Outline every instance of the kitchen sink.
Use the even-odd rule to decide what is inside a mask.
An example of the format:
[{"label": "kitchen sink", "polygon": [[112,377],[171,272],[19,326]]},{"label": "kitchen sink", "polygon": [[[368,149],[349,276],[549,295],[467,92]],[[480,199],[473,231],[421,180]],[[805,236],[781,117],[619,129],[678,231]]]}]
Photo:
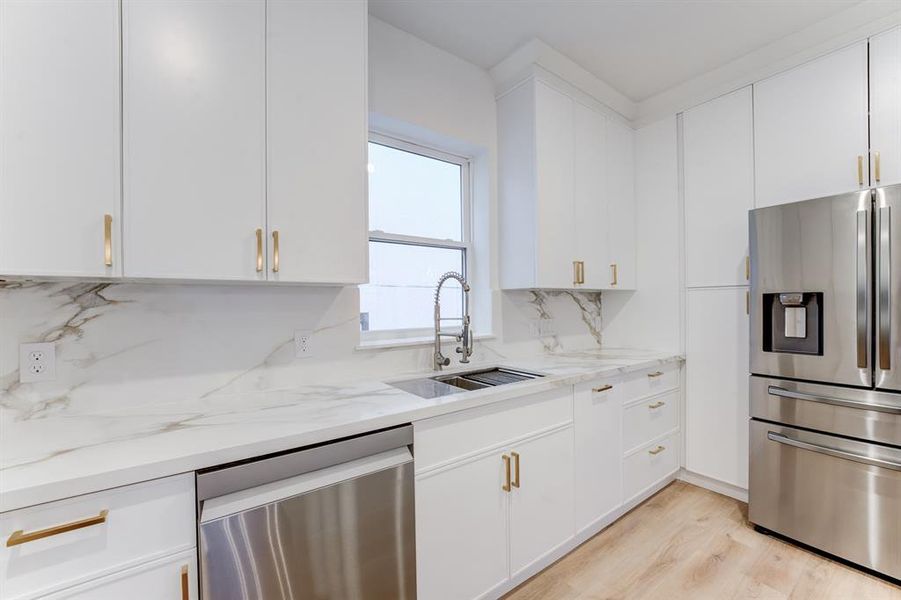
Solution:
[{"label": "kitchen sink", "polygon": [[427,378],[394,382],[390,385],[426,398],[433,398],[468,391],[472,391],[530,380],[542,377],[544,375],[499,367],[444,375]]}]

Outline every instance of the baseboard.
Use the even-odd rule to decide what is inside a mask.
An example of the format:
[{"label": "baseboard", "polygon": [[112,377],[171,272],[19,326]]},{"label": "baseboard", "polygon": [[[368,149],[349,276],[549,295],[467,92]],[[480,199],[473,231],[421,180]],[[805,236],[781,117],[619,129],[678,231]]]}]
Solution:
[{"label": "baseboard", "polygon": [[687,470],[683,468],[678,474],[678,479],[685,482],[735,499],[744,502],[748,502],[748,490],[731,484],[696,473]]}]

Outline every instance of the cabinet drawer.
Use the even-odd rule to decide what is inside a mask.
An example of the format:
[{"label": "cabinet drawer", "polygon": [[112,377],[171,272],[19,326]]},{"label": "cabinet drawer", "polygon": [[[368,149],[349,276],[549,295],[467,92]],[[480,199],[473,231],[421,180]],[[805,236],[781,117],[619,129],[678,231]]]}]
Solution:
[{"label": "cabinet drawer", "polygon": [[420,473],[424,470],[470,454],[501,446],[534,433],[572,422],[572,386],[562,388],[425,420],[414,423],[414,440],[416,471]]},{"label": "cabinet drawer", "polygon": [[639,446],[646,444],[677,427],[677,403],[679,395],[677,391],[666,394],[645,399],[624,409],[623,426],[623,451],[627,452]]},{"label": "cabinet drawer", "polygon": [[[195,547],[195,510],[193,473],[108,490],[0,514],[0,534],[4,543],[0,551],[0,585],[5,600],[34,598],[161,557]],[[29,540],[31,534],[58,527],[64,531]],[[10,546],[6,545],[17,530],[24,532],[12,538],[23,542]],[[76,523],[82,526],[75,528],[64,527]]]},{"label": "cabinet drawer", "polygon": [[666,437],[655,441],[639,449],[624,459],[624,494],[626,503],[643,491],[675,472],[679,467],[679,432],[675,432]]},{"label": "cabinet drawer", "polygon": [[646,370],[631,375],[620,383],[621,389],[621,396],[625,402],[642,397],[662,392],[679,387],[679,370],[677,365],[669,364]]},{"label": "cabinet drawer", "polygon": [[175,600],[183,598],[193,600],[199,597],[197,588],[196,551],[192,550],[132,568],[45,596],[41,600],[120,600],[126,598],[169,599]]}]

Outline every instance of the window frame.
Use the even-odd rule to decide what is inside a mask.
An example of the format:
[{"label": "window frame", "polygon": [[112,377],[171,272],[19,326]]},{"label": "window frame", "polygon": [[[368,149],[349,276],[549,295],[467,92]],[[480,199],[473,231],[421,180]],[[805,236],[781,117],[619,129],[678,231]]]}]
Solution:
[{"label": "window frame", "polygon": [[[461,212],[461,241],[411,235],[399,234],[369,229],[367,243],[375,242],[458,250],[462,251],[462,276],[467,279],[472,270],[472,195],[471,158],[451,153],[418,143],[370,130],[368,142],[456,165],[460,168]],[[390,340],[408,341],[427,338],[431,340],[433,333],[433,328],[402,328],[398,329],[372,330],[360,331],[362,342],[376,342]],[[367,210],[369,210],[369,199],[367,190]]]}]

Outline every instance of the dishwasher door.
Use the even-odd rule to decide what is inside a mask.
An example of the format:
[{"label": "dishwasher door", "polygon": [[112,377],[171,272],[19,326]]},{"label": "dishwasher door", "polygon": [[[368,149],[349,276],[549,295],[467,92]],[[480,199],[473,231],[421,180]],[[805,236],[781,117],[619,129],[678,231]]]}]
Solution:
[{"label": "dishwasher door", "polygon": [[[410,450],[404,446],[344,461],[347,457],[379,448],[366,436],[253,463],[238,465],[215,480],[216,472],[198,475],[198,498],[207,490],[240,486],[242,480],[258,481],[261,474],[283,474],[283,469],[266,461],[290,460],[306,469],[338,460],[343,461],[286,478],[202,500],[200,518],[201,597],[207,600],[250,600],[415,599],[415,568],[413,463]],[[357,448],[347,454],[346,444]]]}]

